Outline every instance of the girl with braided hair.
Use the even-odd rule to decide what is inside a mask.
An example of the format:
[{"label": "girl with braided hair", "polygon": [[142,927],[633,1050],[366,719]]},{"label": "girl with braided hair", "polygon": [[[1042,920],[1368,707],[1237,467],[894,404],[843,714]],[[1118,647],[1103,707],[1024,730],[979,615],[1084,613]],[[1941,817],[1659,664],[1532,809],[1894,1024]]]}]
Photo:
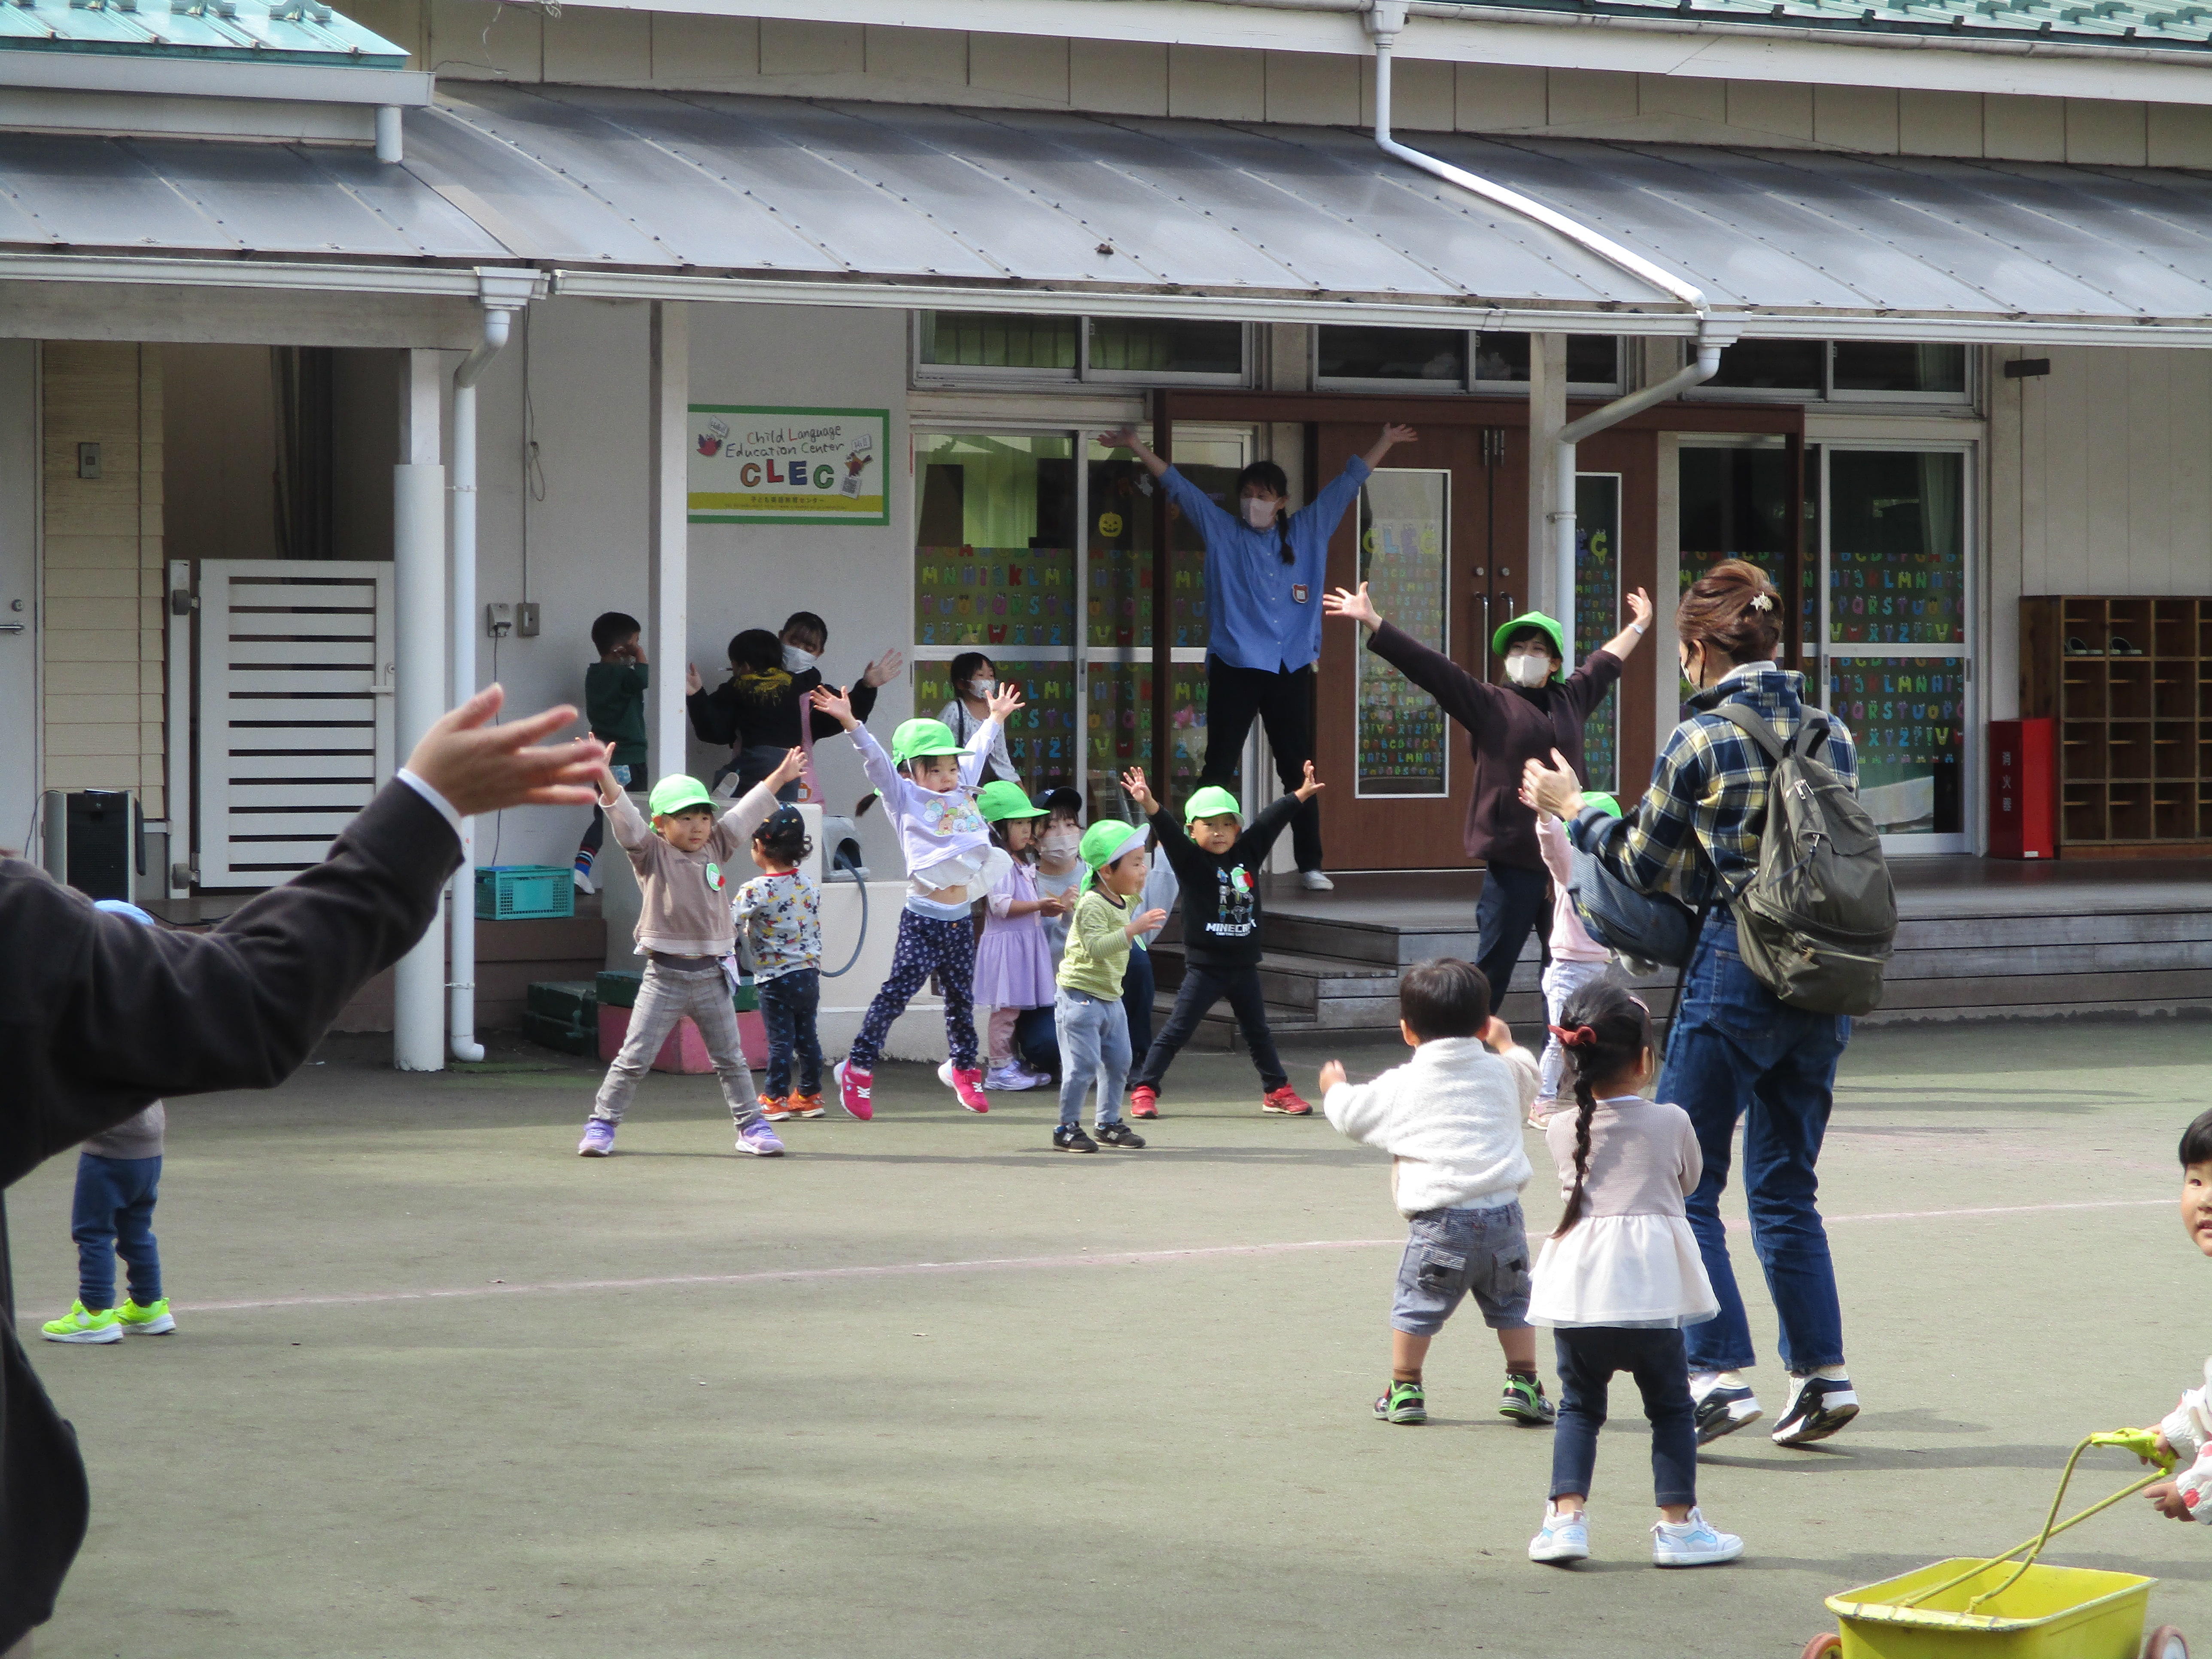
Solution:
[{"label": "girl with braided hair", "polygon": [[1551,1487],[1543,1527],[1528,1547],[1532,1560],[1564,1565],[1589,1556],[1586,1504],[1612,1376],[1625,1371],[1636,1380],[1652,1432],[1652,1466],[1660,1521],[1654,1528],[1654,1565],[1676,1568],[1729,1562],[1742,1554],[1742,1540],[1710,1527],[1696,1507],[1696,1429],[1682,1328],[1712,1319],[1719,1310],[1683,1204],[1703,1175],[1698,1139],[1686,1112],[1644,1096],[1657,1069],[1649,1010],[1610,974],[1569,996],[1559,1024],[1553,1027],[1573,1078],[1577,1110],[1555,1113],[1545,1130],[1566,1206],[1534,1267],[1528,1319],[1553,1328],[1560,1391]]}]

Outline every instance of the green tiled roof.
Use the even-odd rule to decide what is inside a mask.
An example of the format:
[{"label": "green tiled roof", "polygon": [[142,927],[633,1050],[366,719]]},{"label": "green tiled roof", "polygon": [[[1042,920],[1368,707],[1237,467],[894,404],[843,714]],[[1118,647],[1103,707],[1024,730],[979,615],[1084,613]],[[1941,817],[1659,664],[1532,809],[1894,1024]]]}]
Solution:
[{"label": "green tiled roof", "polygon": [[1854,33],[2056,42],[2076,45],[2185,50],[2212,46],[2212,4],[2175,3],[2173,0],[1454,0],[1469,10],[1541,11],[1827,31],[1846,37]]},{"label": "green tiled roof", "polygon": [[0,50],[400,69],[405,66],[406,52],[314,0],[0,0]]}]

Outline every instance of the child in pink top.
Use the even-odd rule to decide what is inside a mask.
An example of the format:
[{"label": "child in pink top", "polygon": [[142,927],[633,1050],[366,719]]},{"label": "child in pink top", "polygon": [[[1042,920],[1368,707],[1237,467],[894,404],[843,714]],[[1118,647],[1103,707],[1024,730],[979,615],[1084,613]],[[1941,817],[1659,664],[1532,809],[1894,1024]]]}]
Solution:
[{"label": "child in pink top", "polygon": [[[1540,980],[1551,1026],[1559,1026],[1566,1001],[1582,987],[1600,976],[1612,963],[1612,952],[1592,939],[1575,911],[1569,890],[1571,845],[1562,820],[1540,811],[1536,813],[1539,851],[1553,881],[1554,908],[1549,941],[1550,962]],[[1540,1058],[1539,1094],[1530,1110],[1528,1122],[1540,1127],[1553,1113],[1575,1102],[1559,1097],[1565,1055],[1557,1036],[1550,1037]],[[1618,804],[1608,794],[1584,793],[1583,802],[1620,816]]]}]

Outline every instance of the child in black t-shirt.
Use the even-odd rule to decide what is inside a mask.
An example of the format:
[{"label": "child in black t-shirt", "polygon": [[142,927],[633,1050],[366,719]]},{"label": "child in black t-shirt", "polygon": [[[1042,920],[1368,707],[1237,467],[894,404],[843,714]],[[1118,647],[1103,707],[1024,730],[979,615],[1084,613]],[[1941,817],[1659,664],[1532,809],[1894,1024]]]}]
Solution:
[{"label": "child in black t-shirt", "polygon": [[1124,773],[1122,787],[1148,816],[1161,852],[1176,875],[1182,891],[1184,970],[1175,1007],[1131,1079],[1131,1115],[1157,1118],[1158,1086],[1169,1065],[1214,1004],[1227,997],[1263,1083],[1262,1111],[1283,1115],[1310,1116],[1313,1109],[1291,1089],[1274,1049],[1258,971],[1263,949],[1258,876],[1274,842],[1302,805],[1323,787],[1307,761],[1302,787],[1270,804],[1245,828],[1236,797],[1212,785],[1192,794],[1180,824],[1152,793],[1140,768]]}]

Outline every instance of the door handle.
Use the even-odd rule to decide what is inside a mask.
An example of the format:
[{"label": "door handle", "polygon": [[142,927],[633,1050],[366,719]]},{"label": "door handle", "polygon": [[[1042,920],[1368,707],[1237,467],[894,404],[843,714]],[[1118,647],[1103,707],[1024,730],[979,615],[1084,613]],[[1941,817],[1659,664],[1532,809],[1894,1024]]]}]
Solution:
[{"label": "door handle", "polygon": [[0,633],[20,634],[25,631],[26,624],[20,622],[0,622]]}]

